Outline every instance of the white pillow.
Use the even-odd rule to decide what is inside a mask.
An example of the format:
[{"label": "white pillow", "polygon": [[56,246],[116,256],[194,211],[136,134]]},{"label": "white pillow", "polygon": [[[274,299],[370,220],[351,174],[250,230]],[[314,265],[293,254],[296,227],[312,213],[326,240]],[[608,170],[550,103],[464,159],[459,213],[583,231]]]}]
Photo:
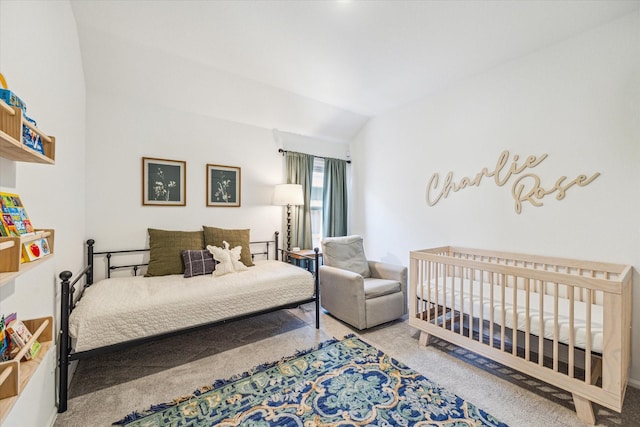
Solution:
[{"label": "white pillow", "polygon": [[350,271],[361,275],[365,278],[371,277],[369,266],[364,252],[363,243],[363,237],[356,235],[325,238],[321,243],[324,264],[330,266]]},{"label": "white pillow", "polygon": [[213,273],[214,276],[220,276],[226,274],[244,271],[248,269],[240,260],[240,255],[242,250],[242,246],[237,246],[232,249],[229,249],[229,245],[227,241],[223,241],[224,248],[208,245],[207,248],[212,254],[214,258],[218,263]]}]

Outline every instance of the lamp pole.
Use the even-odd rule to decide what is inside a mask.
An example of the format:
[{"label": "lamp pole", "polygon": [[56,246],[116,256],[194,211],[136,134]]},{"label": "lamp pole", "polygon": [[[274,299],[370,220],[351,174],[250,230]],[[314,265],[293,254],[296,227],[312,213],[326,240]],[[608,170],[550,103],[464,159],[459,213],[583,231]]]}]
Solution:
[{"label": "lamp pole", "polygon": [[287,204],[287,252],[291,252],[291,204]]},{"label": "lamp pole", "polygon": [[275,186],[273,201],[274,205],[286,206],[287,212],[287,219],[286,223],[287,235],[286,251],[287,253],[291,251],[291,238],[292,220],[291,207],[295,205],[304,205],[305,202],[303,192],[302,184],[280,184]]}]

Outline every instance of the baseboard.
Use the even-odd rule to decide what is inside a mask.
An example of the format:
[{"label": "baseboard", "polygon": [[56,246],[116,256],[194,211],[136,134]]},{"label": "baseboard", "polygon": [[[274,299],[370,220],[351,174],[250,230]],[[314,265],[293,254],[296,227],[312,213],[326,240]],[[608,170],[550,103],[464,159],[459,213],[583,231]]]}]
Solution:
[{"label": "baseboard", "polygon": [[57,407],[54,407],[54,409],[51,415],[47,424],[47,427],[53,427],[57,418]]},{"label": "baseboard", "polygon": [[628,380],[628,385],[634,388],[639,389],[640,389],[640,381],[630,378]]}]

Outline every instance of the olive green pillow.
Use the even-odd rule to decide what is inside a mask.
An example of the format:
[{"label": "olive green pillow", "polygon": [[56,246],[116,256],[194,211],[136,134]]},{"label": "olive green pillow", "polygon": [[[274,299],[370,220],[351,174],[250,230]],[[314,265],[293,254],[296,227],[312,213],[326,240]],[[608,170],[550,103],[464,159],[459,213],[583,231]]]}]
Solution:
[{"label": "olive green pillow", "polygon": [[213,227],[203,226],[204,234],[204,241],[205,247],[211,245],[219,247],[223,247],[223,240],[229,243],[230,249],[240,245],[242,248],[240,261],[247,267],[254,266],[252,260],[249,242],[250,242],[250,229],[224,229]]},{"label": "olive green pillow", "polygon": [[150,256],[149,263],[145,277],[154,276],[160,276],[176,274],[184,274],[184,265],[182,255],[182,250],[204,250],[204,237],[202,231],[174,231],[154,229],[149,228],[148,231],[149,236]]}]

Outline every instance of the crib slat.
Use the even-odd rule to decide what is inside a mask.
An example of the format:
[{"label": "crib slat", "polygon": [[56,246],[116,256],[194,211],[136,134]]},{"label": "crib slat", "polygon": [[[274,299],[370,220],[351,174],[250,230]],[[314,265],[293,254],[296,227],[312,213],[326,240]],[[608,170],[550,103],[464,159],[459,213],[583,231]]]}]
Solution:
[{"label": "crib slat", "polygon": [[433,314],[432,310],[434,302],[432,292],[431,280],[437,281],[437,275],[434,275],[434,266],[432,261],[427,262],[425,267],[427,276],[427,279],[429,284],[427,288],[423,290],[423,294],[426,301],[425,310],[427,311],[426,315],[429,322],[433,321]]},{"label": "crib slat", "polygon": [[456,295],[455,290],[455,284],[456,272],[455,268],[451,271],[450,290],[451,294],[450,303],[451,306],[450,311],[450,330],[453,332],[455,329],[455,299]]},{"label": "crib slat", "polygon": [[554,291],[554,309],[553,313],[554,323],[553,346],[553,369],[556,373],[558,370],[558,350],[559,350],[558,346],[559,330],[558,315],[559,295],[558,297],[559,288],[558,283],[553,283]]},{"label": "crib slat", "polygon": [[[589,304],[597,303],[596,298],[596,290],[594,289],[589,289],[591,290],[587,290],[588,294],[587,300],[591,302]],[[591,276],[594,278],[596,277],[596,272],[594,269]]]},{"label": "crib slat", "polygon": [[459,322],[459,333],[464,336],[464,307],[464,268],[461,267],[459,271],[461,276],[459,277],[460,281],[459,285],[460,291],[459,299],[460,303]]},{"label": "crib slat", "polygon": [[424,320],[426,315],[428,320],[429,312],[428,308],[429,306],[429,302],[425,301],[424,294],[425,265],[429,265],[429,262],[422,260],[418,265],[418,270],[417,275],[419,278],[420,284],[419,282],[419,287],[416,291],[418,299],[415,303],[418,305],[417,311],[419,314],[419,318]]},{"label": "crib slat", "polygon": [[480,307],[479,322],[479,339],[482,344],[484,342],[483,338],[484,334],[484,271],[480,270],[479,272],[480,286],[480,302],[479,309]]},{"label": "crib slat", "polygon": [[[539,321],[538,352],[538,365],[543,367],[544,359],[544,336],[545,332],[543,315],[544,311],[544,302],[543,293],[539,293],[539,315],[538,313]],[[540,286],[546,288],[546,286],[541,280],[538,281]]]},{"label": "crib slat", "polygon": [[[469,273],[470,271],[469,292],[469,301],[470,305],[469,310],[469,321],[470,325],[469,330],[469,338],[473,339],[473,331],[474,323],[473,319],[475,318],[474,307],[474,298],[475,294],[474,290],[475,278],[475,270],[470,268]],[[473,255],[474,262],[476,257]]]},{"label": "crib slat", "polygon": [[574,376],[574,362],[575,330],[575,324],[574,320],[575,312],[575,291],[574,286],[566,285],[570,291],[569,296],[569,346],[568,369],[568,375],[573,378]]},{"label": "crib slat", "polygon": [[[434,324],[437,324],[437,316],[438,312],[437,299],[437,290],[438,276],[435,263],[430,261],[427,265],[428,270],[429,284],[429,288],[425,291],[429,302],[429,322],[434,322]],[[435,289],[435,296],[433,293],[433,288],[430,281],[433,281]],[[431,311],[435,308],[436,312]],[[432,313],[435,318],[432,318]]]},{"label": "crib slat", "polygon": [[[441,307],[440,300],[439,279],[441,275],[440,271],[441,267],[439,263],[435,263],[435,304],[437,312],[435,314],[436,318],[435,323],[437,326],[439,321],[440,315],[439,317],[440,311],[440,305]],[[446,313],[443,309],[442,316],[446,315]]]},{"label": "crib slat", "polygon": [[448,291],[447,286],[448,274],[448,270],[446,265],[442,264],[441,266],[442,270],[442,275],[443,279],[442,282],[443,302],[442,307],[443,305],[443,311],[442,324],[444,328],[446,328],[446,324],[448,312],[449,311],[447,301],[448,303]]},{"label": "crib slat", "polygon": [[443,312],[442,325],[446,328],[447,317],[449,310],[448,306],[449,298],[449,294],[447,284],[449,273],[446,265],[442,264],[443,278],[441,285],[443,294],[442,299],[443,308]]},{"label": "crib slat", "polygon": [[502,273],[501,278],[501,315],[500,338],[501,341],[500,346],[501,351],[505,352],[505,335],[506,313],[505,299],[506,291],[506,275]]},{"label": "crib slat", "polygon": [[[422,308],[424,304],[422,300],[421,292],[424,284],[423,278],[421,274],[421,269],[424,262],[411,259],[410,262],[410,269],[409,274],[411,283],[416,283],[415,291],[412,287],[409,299],[410,313],[415,313],[416,317],[422,319]],[[415,299],[412,294],[414,290],[415,294]],[[414,311],[410,311],[412,307]]]},{"label": "crib slat", "polygon": [[417,271],[412,271],[411,274],[415,274],[418,285],[419,283],[419,288],[416,288],[416,297],[415,301],[409,301],[415,307],[416,313],[420,319],[424,319],[423,315],[425,303],[424,300],[424,269],[425,260],[421,260],[416,267]]},{"label": "crib slat", "polygon": [[494,273],[490,271],[489,279],[490,277],[490,315],[489,332],[490,336],[489,340],[489,344],[493,349],[494,343],[494,335],[495,313],[495,294],[493,282]]},{"label": "crib slat", "polygon": [[518,324],[518,302],[517,293],[518,289],[517,284],[517,278],[514,274],[513,279],[513,302],[512,307],[513,305],[513,309],[512,340],[512,354],[517,357],[517,346],[518,342],[517,338]]},{"label": "crib slat", "polygon": [[525,316],[526,314],[525,323],[525,360],[528,361],[530,360],[530,333],[531,329],[530,300],[530,279],[526,277],[525,282]]},{"label": "crib slat", "polygon": [[591,292],[589,294],[588,303],[586,306],[586,311],[585,316],[586,320],[585,331],[586,336],[585,337],[585,383],[590,384],[591,382],[591,375],[590,375],[592,368],[591,366],[592,362],[592,358],[591,354],[592,348],[591,320],[592,314],[591,310],[593,302],[593,296]]},{"label": "crib slat", "polygon": [[442,308],[446,313],[450,308],[450,290],[447,284],[450,279],[450,271],[447,265],[442,264],[443,278],[441,282],[442,296],[442,305],[447,308]]}]

